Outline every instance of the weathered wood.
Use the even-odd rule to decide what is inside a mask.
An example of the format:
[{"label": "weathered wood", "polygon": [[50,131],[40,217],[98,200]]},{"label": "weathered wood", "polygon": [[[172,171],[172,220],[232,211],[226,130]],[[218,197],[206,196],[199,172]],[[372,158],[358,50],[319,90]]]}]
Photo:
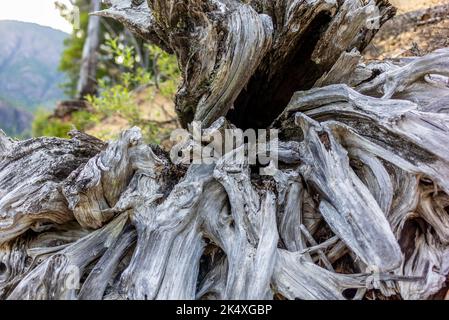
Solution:
[{"label": "weathered wood", "polygon": [[371,268],[377,268],[382,271],[388,271],[393,270],[399,266],[401,259],[400,249],[392,233],[384,214],[371,194],[366,187],[357,177],[350,167],[348,155],[344,150],[334,139],[331,132],[322,128],[316,123],[312,122],[304,116],[299,115],[299,123],[305,135],[304,145],[302,145],[303,164],[300,168],[300,172],[307,182],[314,187],[321,196],[320,211],[326,221],[336,234],[341,239]]},{"label": "weathered wood", "polygon": [[449,76],[449,49],[446,48],[440,49],[424,57],[415,60],[404,66],[383,73],[371,81],[361,84],[356,88],[360,93],[375,94],[380,94],[384,98],[390,98],[404,91],[407,87],[428,75],[435,74]]},{"label": "weathered wood", "polygon": [[79,282],[83,271],[90,263],[103,254],[106,249],[113,243],[115,238],[120,234],[122,229],[128,218],[126,214],[122,214],[109,224],[103,228],[93,232],[64,249],[52,255],[25,276],[7,298],[11,300],[27,300],[46,299],[50,300],[71,299],[75,299],[75,290],[79,288]]},{"label": "weathered wood", "polygon": [[85,163],[103,147],[103,143],[78,132],[73,132],[73,140],[67,140],[48,138],[41,138],[14,142],[2,137],[2,144],[4,148],[3,156],[0,160],[0,188],[1,192],[0,207],[0,244],[13,239],[30,228],[46,223],[55,223],[60,224],[73,219],[73,213],[68,207],[67,202],[62,193],[62,183],[67,176],[81,165]]},{"label": "weathered wood", "polygon": [[387,1],[323,1],[151,0],[147,1],[113,0],[111,8],[96,14],[117,19],[141,37],[177,55],[184,78],[175,101],[182,125],[193,130],[191,120],[203,120],[203,142],[193,139],[193,134],[171,151],[198,155],[198,145],[222,146],[224,142],[213,138],[227,129],[268,127],[279,129],[278,150],[279,162],[268,177],[257,173],[261,166],[235,156],[246,149],[245,143],[224,154],[215,154],[213,164],[175,164],[161,148],[145,145],[138,127],[124,131],[117,140],[107,144],[75,131],[71,140],[43,138],[15,142],[0,132],[0,299],[346,299],[346,288],[356,292],[354,299],[362,299],[369,290],[376,289],[384,296],[397,295],[404,299],[428,299],[442,288],[449,273],[449,119],[447,113],[448,49],[441,49],[427,56],[364,64],[360,52],[377,32],[369,23],[376,4],[379,26],[395,12]]},{"label": "weathered wood", "polygon": [[[183,81],[176,98],[176,110],[184,128],[193,120],[203,121],[207,127],[234,107],[241,117],[234,117],[238,125],[247,126],[242,118],[253,112],[255,106],[272,118],[282,111],[280,103],[287,103],[290,95],[295,91],[310,88],[321,75],[330,69],[344,51],[354,48],[362,50],[375,34],[376,30],[370,30],[367,20],[373,18],[380,26],[395,13],[387,1],[370,1],[367,5],[357,1],[345,1],[341,3],[323,0],[305,1],[278,0],[270,2],[257,0],[246,3],[241,1],[155,0],[134,2],[130,0],[113,0],[111,8],[96,14],[117,19],[146,39],[160,45],[165,49],[176,54],[183,74]],[[253,93],[264,92],[264,100]],[[301,72],[298,76],[291,72]],[[307,42],[313,43],[310,47]]]},{"label": "weathered wood", "polygon": [[122,133],[120,139],[116,142],[110,143],[106,149],[95,157],[91,159],[83,166],[74,171],[66,180],[64,184],[63,191],[64,195],[68,201],[69,207],[73,212],[78,222],[84,227],[88,227],[96,229],[100,227],[112,217],[106,210],[115,205],[131,179],[133,172],[133,166],[130,164],[133,150],[142,144],[140,129],[134,128]]}]

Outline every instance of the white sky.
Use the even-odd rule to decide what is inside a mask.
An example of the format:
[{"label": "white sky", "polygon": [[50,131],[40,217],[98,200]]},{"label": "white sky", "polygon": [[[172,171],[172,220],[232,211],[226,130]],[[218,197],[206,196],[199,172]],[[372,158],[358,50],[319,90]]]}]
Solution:
[{"label": "white sky", "polygon": [[[47,26],[70,33],[72,29],[71,25],[63,18],[59,15],[59,11],[55,8],[54,4],[55,0],[0,0],[0,20],[15,20],[27,22],[33,22],[42,25]],[[70,0],[60,0],[60,2],[70,5]]]}]

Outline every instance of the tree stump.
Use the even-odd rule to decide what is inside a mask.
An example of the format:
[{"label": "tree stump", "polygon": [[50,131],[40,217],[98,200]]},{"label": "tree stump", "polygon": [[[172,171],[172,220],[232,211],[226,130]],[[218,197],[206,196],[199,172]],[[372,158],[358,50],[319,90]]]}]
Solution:
[{"label": "tree stump", "polygon": [[374,289],[378,296],[428,300],[444,287],[449,270],[449,126],[448,103],[449,49],[442,49],[423,57],[364,63],[359,52],[365,48],[383,23],[396,13],[388,1],[202,0],[112,0],[110,8],[96,14],[118,20],[135,33],[177,56],[183,79],[176,96],[176,110],[182,126],[192,131],[178,151],[188,152],[218,141],[197,142],[194,121],[202,121],[202,136],[212,137],[229,129],[279,129],[280,135],[276,141],[279,163],[270,176],[260,174],[261,163],[254,164],[235,156],[249,145],[242,143],[208,163],[177,164],[161,148],[144,144],[138,127],[123,132],[117,141],[106,143],[76,131],[70,140],[42,138],[16,142],[0,134],[0,298],[8,299],[361,299]]}]

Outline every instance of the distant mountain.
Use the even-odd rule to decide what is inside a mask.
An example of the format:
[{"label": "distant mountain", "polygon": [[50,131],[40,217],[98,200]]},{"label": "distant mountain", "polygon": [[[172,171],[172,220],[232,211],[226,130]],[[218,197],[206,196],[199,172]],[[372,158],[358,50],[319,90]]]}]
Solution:
[{"label": "distant mountain", "polygon": [[[7,128],[22,128],[23,122],[28,118],[28,130],[30,126],[29,113],[40,107],[52,108],[58,100],[64,99],[63,91],[58,86],[65,81],[64,75],[58,71],[59,60],[63,49],[63,42],[68,35],[61,31],[31,23],[4,20],[0,22],[0,100],[1,104],[0,115],[0,128],[5,129],[9,135],[14,133]],[[13,112],[8,113],[8,118],[4,117],[5,109],[16,108]]]},{"label": "distant mountain", "polygon": [[33,118],[33,116],[31,112],[12,107],[1,101],[0,102],[0,128],[10,136],[28,136],[30,133],[31,125]]}]

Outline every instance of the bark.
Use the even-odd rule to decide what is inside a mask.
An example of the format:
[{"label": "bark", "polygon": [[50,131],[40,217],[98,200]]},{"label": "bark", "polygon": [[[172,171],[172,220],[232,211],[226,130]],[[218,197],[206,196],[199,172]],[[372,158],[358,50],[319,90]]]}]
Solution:
[{"label": "bark", "polygon": [[[209,138],[230,128],[280,128],[278,144],[279,165],[270,177],[258,174],[259,166],[236,156],[246,148],[245,142],[226,154],[217,155],[213,163],[184,165],[171,162],[169,155],[158,147],[144,144],[139,128],[125,130],[116,141],[105,143],[75,131],[71,140],[41,138],[16,142],[0,134],[0,295],[7,299],[361,299],[374,289],[377,296],[398,296],[404,299],[429,299],[443,288],[449,272],[449,162],[448,73],[449,49],[442,49],[426,56],[394,61],[375,61],[365,65],[359,53],[376,33],[366,22],[374,5],[378,5],[381,25],[395,10],[385,1],[370,1],[367,5],[357,1],[247,1],[225,0],[141,1],[113,0],[111,8],[98,14],[119,20],[140,36],[176,54],[184,76],[176,98],[177,113],[185,127],[191,127],[191,120],[203,120],[204,132]],[[193,132],[177,151],[189,152],[199,146]],[[204,145],[221,142],[205,138]]]},{"label": "bark", "polygon": [[[77,87],[77,98],[82,99],[87,95],[96,93],[97,86],[96,79],[98,60],[98,50],[100,43],[100,17],[92,15],[89,18],[87,30],[87,34],[83,49],[80,72]],[[100,0],[92,0],[91,7],[93,12],[100,10],[102,1]]]}]

